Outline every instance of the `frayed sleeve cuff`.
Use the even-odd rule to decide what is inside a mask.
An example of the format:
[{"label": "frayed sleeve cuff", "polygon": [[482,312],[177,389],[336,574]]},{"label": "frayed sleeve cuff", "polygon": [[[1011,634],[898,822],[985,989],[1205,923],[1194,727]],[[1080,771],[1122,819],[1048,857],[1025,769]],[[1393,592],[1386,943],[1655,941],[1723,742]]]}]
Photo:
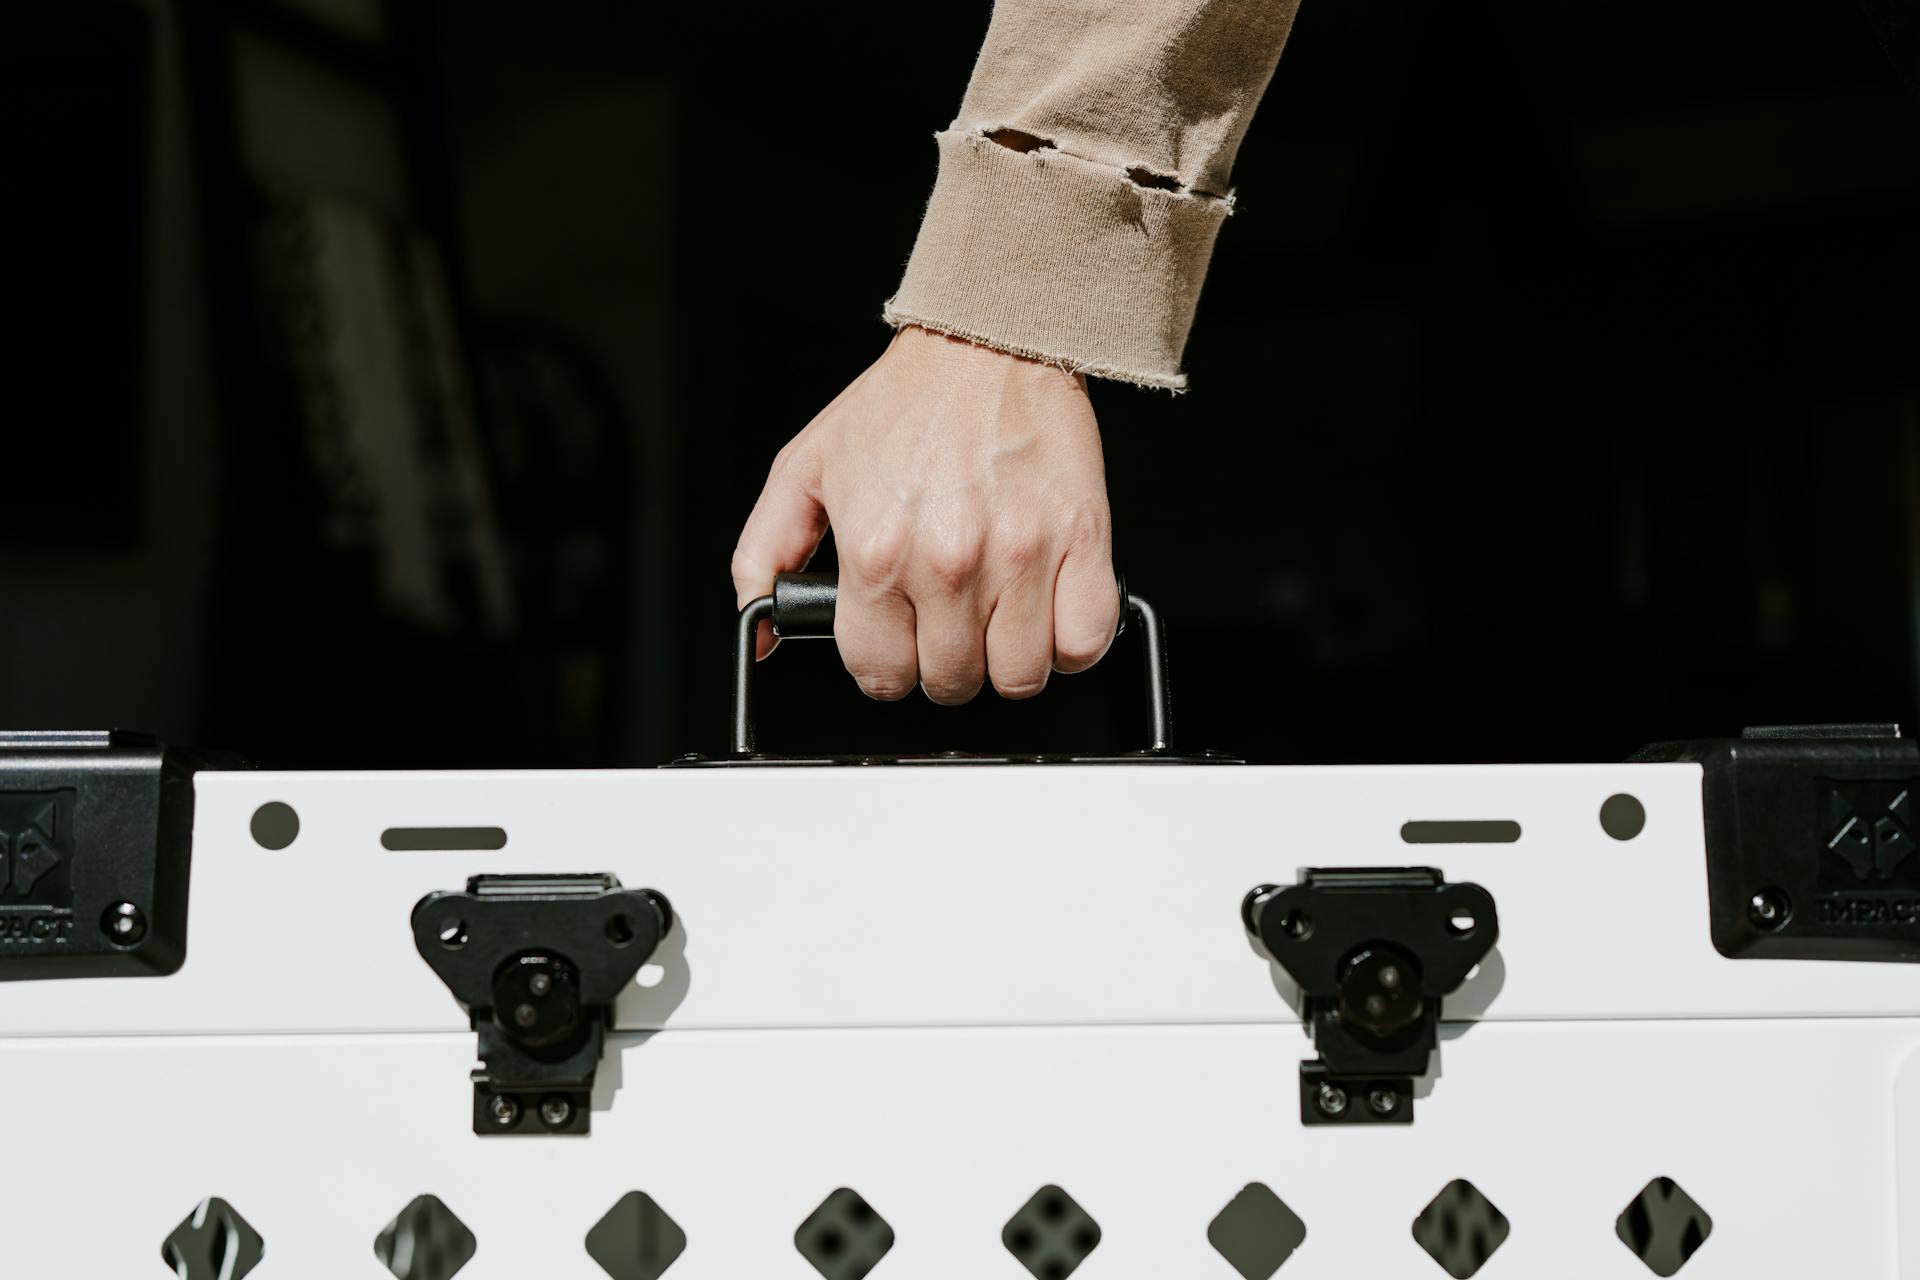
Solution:
[{"label": "frayed sleeve cuff", "polygon": [[939,175],[901,286],[885,306],[884,318],[895,327],[912,324],[1093,376],[1180,392],[1186,384],[1180,361],[1218,229],[1231,211],[1231,198],[1148,184],[1152,177],[1089,161],[1046,146],[1019,152],[992,141],[984,131],[955,129],[938,134]]}]

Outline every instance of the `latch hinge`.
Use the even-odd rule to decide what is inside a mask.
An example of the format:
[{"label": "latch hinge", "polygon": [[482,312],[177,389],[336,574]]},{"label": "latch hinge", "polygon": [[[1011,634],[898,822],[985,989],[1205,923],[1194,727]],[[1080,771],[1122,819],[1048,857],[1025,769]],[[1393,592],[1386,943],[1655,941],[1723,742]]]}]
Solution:
[{"label": "latch hinge", "polygon": [[426,895],[411,914],[418,951],[468,1012],[477,1037],[481,1066],[472,1073],[475,1134],[583,1134],[589,1132],[592,1088],[615,1001],[672,928],[672,910],[666,898],[651,889],[624,889],[615,875],[484,875],[470,878],[465,892],[445,891]]},{"label": "latch hinge", "polygon": [[1301,1063],[1299,1085],[1302,1122],[1308,1124],[1411,1123],[1414,1116],[1413,1080],[1426,1075],[1437,1040],[1442,998],[1459,987],[1497,941],[1498,925],[1493,896],[1475,883],[1450,884],[1433,868],[1308,869],[1294,886],[1260,885],[1243,901],[1242,920],[1251,936],[1302,990],[1303,1011],[1320,1057]]}]

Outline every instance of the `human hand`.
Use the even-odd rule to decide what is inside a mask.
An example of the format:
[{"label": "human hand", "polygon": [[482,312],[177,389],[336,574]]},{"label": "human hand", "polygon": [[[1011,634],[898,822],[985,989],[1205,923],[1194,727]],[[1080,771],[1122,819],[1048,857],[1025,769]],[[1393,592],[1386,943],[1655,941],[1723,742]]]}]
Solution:
[{"label": "human hand", "polygon": [[[870,697],[895,701],[920,684],[934,702],[951,705],[971,700],[989,676],[1002,697],[1027,698],[1043,689],[1050,671],[1077,672],[1098,662],[1112,642],[1119,618],[1103,460],[1097,426],[1083,379],[1057,368],[908,326],[899,331],[883,355],[780,451],[733,554],[732,571],[739,606],[771,592],[775,574],[804,568],[831,525],[840,563],[835,635],[846,668]],[[765,657],[775,643],[770,624],[762,622],[756,657]]]}]

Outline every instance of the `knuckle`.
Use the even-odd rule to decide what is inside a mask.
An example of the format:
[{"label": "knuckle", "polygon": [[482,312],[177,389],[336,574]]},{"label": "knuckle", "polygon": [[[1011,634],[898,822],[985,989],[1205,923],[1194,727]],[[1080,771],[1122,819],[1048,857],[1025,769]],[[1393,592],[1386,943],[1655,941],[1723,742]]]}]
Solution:
[{"label": "knuckle", "polygon": [[906,530],[895,522],[884,523],[848,530],[836,541],[843,564],[857,576],[869,581],[887,581],[896,576],[904,563],[908,542]]},{"label": "knuckle", "polygon": [[985,540],[976,533],[946,534],[932,541],[924,550],[922,560],[927,577],[939,588],[951,594],[965,590],[977,577],[985,559]]},{"label": "knuckle", "polygon": [[1068,545],[1089,548],[1108,548],[1111,543],[1111,513],[1102,505],[1089,505],[1079,506],[1067,515],[1066,530]]},{"label": "knuckle", "polygon": [[804,432],[790,439],[775,453],[769,468],[769,478],[783,476],[795,468],[801,457],[806,436]]},{"label": "knuckle", "polygon": [[1047,541],[1036,529],[1024,528],[1009,533],[1002,538],[997,549],[997,557],[1005,568],[1013,575],[1021,575],[1039,565],[1047,548]]}]

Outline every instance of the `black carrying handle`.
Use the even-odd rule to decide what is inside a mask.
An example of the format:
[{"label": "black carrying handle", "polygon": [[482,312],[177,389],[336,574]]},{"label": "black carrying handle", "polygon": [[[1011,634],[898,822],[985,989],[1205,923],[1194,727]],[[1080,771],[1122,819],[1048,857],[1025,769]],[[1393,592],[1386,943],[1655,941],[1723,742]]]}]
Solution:
[{"label": "black carrying handle", "polygon": [[[777,576],[772,594],[755,599],[739,612],[735,643],[735,670],[732,697],[731,754],[737,757],[756,755],[752,692],[756,661],[756,632],[761,620],[771,619],[776,635],[784,639],[832,637],[837,599],[837,576],[830,573],[785,573]],[[1122,581],[1117,586],[1122,604],[1121,631],[1129,613],[1140,621],[1149,700],[1149,754],[1170,751],[1170,709],[1163,624],[1157,610],[1145,599],[1127,591]]]}]

